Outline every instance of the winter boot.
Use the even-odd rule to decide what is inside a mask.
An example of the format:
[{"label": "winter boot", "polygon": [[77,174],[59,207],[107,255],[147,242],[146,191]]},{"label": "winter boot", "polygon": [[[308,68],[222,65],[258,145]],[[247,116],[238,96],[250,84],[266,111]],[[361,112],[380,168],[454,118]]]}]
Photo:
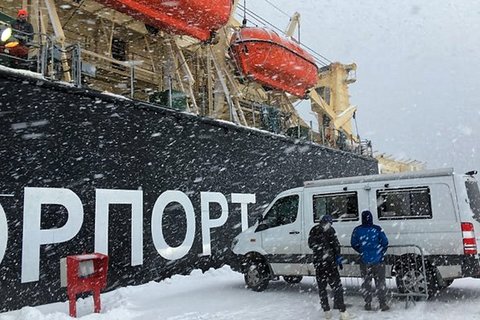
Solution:
[{"label": "winter boot", "polygon": [[324,311],[324,313],[325,319],[329,320],[332,319],[332,311],[330,310],[326,311]]},{"label": "winter boot", "polygon": [[381,305],[380,303],[380,310],[382,311],[386,311],[390,310],[390,308],[386,303],[382,303]]},{"label": "winter boot", "polygon": [[346,311],[342,312],[340,312],[340,318],[338,319],[343,320],[350,320],[355,318],[355,317],[351,315]]},{"label": "winter boot", "polygon": [[365,310],[367,311],[371,311],[372,309],[371,303],[366,303],[364,307]]}]

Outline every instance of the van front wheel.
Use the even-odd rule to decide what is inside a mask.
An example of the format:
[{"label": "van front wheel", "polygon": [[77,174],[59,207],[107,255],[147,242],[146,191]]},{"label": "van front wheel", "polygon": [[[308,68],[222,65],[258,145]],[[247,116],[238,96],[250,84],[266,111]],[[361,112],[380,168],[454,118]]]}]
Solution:
[{"label": "van front wheel", "polygon": [[245,272],[244,276],[245,282],[247,287],[253,290],[258,292],[263,291],[267,288],[270,278],[270,277],[267,265],[263,262],[257,261],[251,261],[248,265]]}]

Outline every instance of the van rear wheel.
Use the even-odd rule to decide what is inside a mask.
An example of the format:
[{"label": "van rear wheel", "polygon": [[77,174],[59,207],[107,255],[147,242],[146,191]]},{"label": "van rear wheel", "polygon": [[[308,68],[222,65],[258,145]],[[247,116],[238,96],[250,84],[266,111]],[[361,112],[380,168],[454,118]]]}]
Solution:
[{"label": "van rear wheel", "polygon": [[247,287],[253,290],[258,292],[263,291],[267,288],[270,278],[270,274],[267,266],[264,262],[258,261],[250,261],[245,271],[244,278]]},{"label": "van rear wheel", "polygon": [[287,283],[292,284],[296,284],[300,282],[304,278],[301,276],[283,276],[283,278]]},{"label": "van rear wheel", "polygon": [[404,263],[396,268],[396,283],[398,291],[405,294],[411,293],[412,294],[426,294],[429,298],[435,296],[439,292],[440,288],[438,279],[438,271],[436,267],[431,265],[426,265],[426,271],[424,274],[422,265],[417,260],[417,264],[411,261],[408,263]]},{"label": "van rear wheel", "polygon": [[413,293],[424,294],[427,292],[427,282],[425,276],[421,270],[417,270],[413,268],[405,268],[397,274],[396,280],[396,284],[399,292],[403,294]]}]

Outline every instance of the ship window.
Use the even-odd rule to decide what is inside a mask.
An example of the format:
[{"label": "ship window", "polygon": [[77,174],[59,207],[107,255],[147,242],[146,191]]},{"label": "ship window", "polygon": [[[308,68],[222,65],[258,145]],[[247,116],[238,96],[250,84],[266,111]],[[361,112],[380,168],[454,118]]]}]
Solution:
[{"label": "ship window", "polygon": [[316,89],[318,95],[328,104],[330,104],[331,91],[329,87],[320,87]]},{"label": "ship window", "polygon": [[[117,60],[120,61],[127,61],[127,42],[119,38],[113,37],[112,40],[112,45],[111,50],[112,58]],[[125,66],[116,63],[112,63],[112,67],[115,69],[119,70],[124,71],[126,70]]]},{"label": "ship window", "polygon": [[127,42],[119,38],[113,37],[112,40],[112,45],[111,49],[112,53],[112,58],[113,58],[120,61],[126,61],[127,59]]},{"label": "ship window", "polygon": [[296,221],[298,213],[299,201],[299,195],[292,195],[278,199],[265,215],[261,222],[263,224],[268,228],[272,228],[278,226],[290,224]]},{"label": "ship window", "polygon": [[414,188],[391,189],[377,190],[377,211],[379,220],[414,219],[428,219],[432,218],[431,199],[430,189],[427,187],[416,187]]},{"label": "ship window", "polygon": [[346,193],[323,194],[313,195],[313,208],[314,222],[319,222],[322,216],[329,213],[335,221],[356,221],[359,219],[358,210],[358,201],[357,192],[344,192]]}]

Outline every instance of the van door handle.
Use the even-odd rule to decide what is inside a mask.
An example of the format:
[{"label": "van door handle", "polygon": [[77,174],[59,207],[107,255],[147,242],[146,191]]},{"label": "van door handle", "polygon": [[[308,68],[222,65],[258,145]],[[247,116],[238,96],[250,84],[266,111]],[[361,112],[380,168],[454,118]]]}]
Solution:
[{"label": "van door handle", "polygon": [[300,234],[300,232],[298,231],[290,231],[289,234]]}]

